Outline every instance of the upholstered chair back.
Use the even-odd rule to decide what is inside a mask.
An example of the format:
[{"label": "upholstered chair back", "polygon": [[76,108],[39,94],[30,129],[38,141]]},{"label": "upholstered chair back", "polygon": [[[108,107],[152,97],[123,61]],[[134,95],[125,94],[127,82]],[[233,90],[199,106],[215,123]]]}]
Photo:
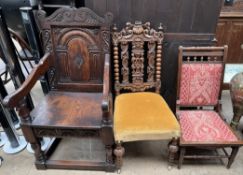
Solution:
[{"label": "upholstered chair back", "polygon": [[180,71],[178,79],[178,99],[177,103],[181,106],[216,106],[220,98],[221,86],[222,80],[223,82],[224,62],[223,63],[224,58],[225,48],[223,47],[219,49],[215,49],[214,47],[206,47],[199,51],[195,51],[195,47],[188,48],[179,47],[179,71]]}]

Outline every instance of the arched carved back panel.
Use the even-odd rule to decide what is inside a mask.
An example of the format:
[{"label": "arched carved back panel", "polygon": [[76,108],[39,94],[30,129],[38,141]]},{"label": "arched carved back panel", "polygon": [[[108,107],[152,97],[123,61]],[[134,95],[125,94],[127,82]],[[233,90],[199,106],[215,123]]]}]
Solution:
[{"label": "arched carved back panel", "polygon": [[109,53],[110,45],[109,46],[110,37],[110,24],[113,16],[110,13],[106,14],[104,18],[100,17],[88,8],[73,8],[61,8],[48,17],[45,17],[45,13],[42,11],[38,11],[37,15],[42,34],[43,44],[45,52],[52,52],[52,58],[51,62],[53,67],[52,68],[49,79],[52,89],[64,90],[69,90],[73,91],[80,90],[94,91],[102,89],[103,81],[103,74],[105,53]]},{"label": "arched carved back panel", "polygon": [[162,50],[162,44],[164,36],[162,31],[163,29],[161,25],[159,26],[158,31],[155,30],[150,27],[150,22],[143,24],[139,21],[134,23],[136,24],[127,23],[125,28],[118,32],[116,27],[113,28],[112,39],[114,47],[113,49],[114,59],[114,68],[115,88],[116,94],[119,94],[121,90],[126,90],[134,92],[140,91],[144,91],[148,89],[154,89],[158,93],[160,92],[161,80],[161,72]]}]

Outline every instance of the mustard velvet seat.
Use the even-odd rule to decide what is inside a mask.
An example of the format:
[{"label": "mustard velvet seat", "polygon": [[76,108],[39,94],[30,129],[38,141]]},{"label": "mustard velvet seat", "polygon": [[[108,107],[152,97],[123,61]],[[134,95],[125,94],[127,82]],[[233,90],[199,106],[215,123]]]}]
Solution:
[{"label": "mustard velvet seat", "polygon": [[148,92],[139,92],[137,93],[132,93],[122,94],[116,97],[115,101],[114,122],[114,130],[115,140],[124,142],[144,140],[155,140],[170,139],[174,137],[180,137],[180,127],[176,118],[173,113],[170,109],[165,101],[159,94]]}]

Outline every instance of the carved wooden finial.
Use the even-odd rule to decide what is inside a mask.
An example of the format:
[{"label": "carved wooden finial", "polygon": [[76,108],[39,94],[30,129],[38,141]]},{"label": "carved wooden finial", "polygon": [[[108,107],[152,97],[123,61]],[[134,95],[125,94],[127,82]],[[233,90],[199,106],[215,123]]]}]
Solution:
[{"label": "carved wooden finial", "polygon": [[112,30],[115,32],[118,30],[116,24],[114,24]]},{"label": "carved wooden finial", "polygon": [[162,31],[162,33],[164,29],[163,28],[162,23],[160,23],[158,29],[158,31]]},{"label": "carved wooden finial", "polygon": [[140,21],[135,21],[135,25],[142,25],[142,22]]}]

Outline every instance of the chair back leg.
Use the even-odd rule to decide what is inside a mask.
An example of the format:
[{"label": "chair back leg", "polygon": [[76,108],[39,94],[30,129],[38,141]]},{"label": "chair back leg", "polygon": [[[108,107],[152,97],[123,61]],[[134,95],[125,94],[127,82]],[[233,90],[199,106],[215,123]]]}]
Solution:
[{"label": "chair back leg", "polygon": [[180,152],[178,164],[178,169],[180,169],[184,159],[185,151],[186,153],[186,148],[185,147],[181,147]]},{"label": "chair back leg", "polygon": [[177,154],[179,149],[178,144],[178,140],[177,138],[173,138],[169,144],[169,152],[168,159],[169,165],[172,165],[175,161],[176,154]]}]

